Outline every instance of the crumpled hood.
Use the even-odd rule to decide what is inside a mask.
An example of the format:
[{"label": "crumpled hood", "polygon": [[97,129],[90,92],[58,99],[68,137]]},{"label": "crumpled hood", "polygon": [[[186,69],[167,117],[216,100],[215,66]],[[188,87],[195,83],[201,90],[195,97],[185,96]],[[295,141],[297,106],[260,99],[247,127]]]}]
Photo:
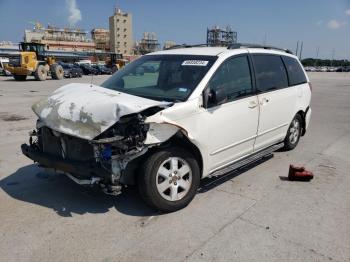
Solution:
[{"label": "crumpled hood", "polygon": [[50,128],[59,132],[78,137],[90,140],[102,133],[118,121],[120,117],[133,113],[137,113],[154,106],[166,107],[170,104],[167,102],[161,102],[131,95],[108,89],[95,85],[74,83],[66,85],[54,91],[52,95],[34,104],[32,108],[35,113],[44,124]]}]

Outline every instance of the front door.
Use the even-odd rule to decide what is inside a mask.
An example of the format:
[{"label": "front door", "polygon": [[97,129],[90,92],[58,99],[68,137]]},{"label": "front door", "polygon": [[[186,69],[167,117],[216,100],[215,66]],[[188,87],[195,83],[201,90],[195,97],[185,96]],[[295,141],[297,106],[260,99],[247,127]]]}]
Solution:
[{"label": "front door", "polygon": [[222,104],[218,105],[209,101],[207,108],[202,110],[204,115],[201,119],[206,122],[202,124],[207,127],[208,137],[207,146],[209,165],[209,170],[212,172],[232,162],[253,152],[253,148],[257,132],[259,113],[259,107],[258,100],[253,87],[249,60],[247,55],[239,55],[227,59],[218,69],[210,81],[207,86],[212,92],[219,88],[225,91],[227,98]]}]

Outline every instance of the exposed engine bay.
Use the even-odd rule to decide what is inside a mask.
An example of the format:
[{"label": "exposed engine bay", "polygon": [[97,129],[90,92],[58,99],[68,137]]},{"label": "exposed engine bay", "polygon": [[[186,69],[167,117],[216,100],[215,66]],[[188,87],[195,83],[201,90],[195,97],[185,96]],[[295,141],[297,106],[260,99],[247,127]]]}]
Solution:
[{"label": "exposed engine bay", "polygon": [[37,130],[31,131],[30,136],[29,147],[26,145],[22,145],[22,149],[23,153],[45,168],[53,169],[58,172],[64,173],[76,182],[80,184],[99,184],[105,193],[116,195],[120,193],[122,188],[122,182],[127,183],[130,178],[123,177],[126,173],[127,166],[133,160],[146,153],[150,147],[156,146],[158,144],[152,144],[146,145],[145,142],[150,126],[145,120],[149,114],[153,114],[163,108],[151,108],[143,112],[122,117],[118,122],[92,140],[87,140],[62,133],[54,130],[46,126],[42,121],[38,120],[37,125]]},{"label": "exposed engine bay", "polygon": [[[66,85],[56,90],[52,96],[33,105],[33,111],[37,114],[38,118],[36,129],[30,133],[29,145],[23,143],[21,152],[41,166],[65,174],[79,184],[99,184],[106,193],[115,195],[121,192],[122,185],[133,184],[134,175],[137,165],[137,161],[132,161],[144,155],[150,148],[158,146],[166,141],[180,130],[177,126],[167,123],[146,122],[148,118],[173,105],[167,102],[161,102],[133,96],[96,86],[82,84]],[[99,100],[104,102],[99,104]]]}]

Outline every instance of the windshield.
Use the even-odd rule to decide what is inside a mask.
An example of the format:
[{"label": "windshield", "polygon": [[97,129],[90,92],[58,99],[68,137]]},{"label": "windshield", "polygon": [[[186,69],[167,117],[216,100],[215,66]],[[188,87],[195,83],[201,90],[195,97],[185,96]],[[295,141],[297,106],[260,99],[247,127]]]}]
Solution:
[{"label": "windshield", "polygon": [[208,71],[218,57],[214,56],[172,55],[145,55],[126,66],[115,74],[102,84],[103,87],[138,96],[161,101],[185,101]]}]

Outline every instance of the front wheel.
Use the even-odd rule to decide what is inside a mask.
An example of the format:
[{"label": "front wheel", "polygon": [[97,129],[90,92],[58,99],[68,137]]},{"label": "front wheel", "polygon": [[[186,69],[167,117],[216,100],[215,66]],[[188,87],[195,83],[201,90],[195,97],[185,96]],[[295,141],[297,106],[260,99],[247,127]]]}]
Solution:
[{"label": "front wheel", "polygon": [[43,65],[38,65],[38,66],[34,74],[35,79],[38,81],[45,81],[47,77],[47,71],[45,66]]},{"label": "front wheel", "polygon": [[302,127],[302,119],[300,115],[298,114],[297,114],[292,121],[287,132],[287,134],[284,141],[284,149],[286,150],[290,150],[294,149],[297,145],[299,141],[301,135]]},{"label": "front wheel", "polygon": [[58,64],[53,64],[51,67],[51,74],[53,79],[60,80],[64,78],[64,70],[62,66]]},{"label": "front wheel", "polygon": [[148,158],[143,165],[141,172],[138,177],[138,186],[140,194],[144,201],[150,206],[158,210],[166,212],[172,212],[183,208],[191,202],[195,195],[200,182],[200,172],[198,163],[191,153],[179,148],[171,148],[167,149],[164,149],[155,153]]}]

